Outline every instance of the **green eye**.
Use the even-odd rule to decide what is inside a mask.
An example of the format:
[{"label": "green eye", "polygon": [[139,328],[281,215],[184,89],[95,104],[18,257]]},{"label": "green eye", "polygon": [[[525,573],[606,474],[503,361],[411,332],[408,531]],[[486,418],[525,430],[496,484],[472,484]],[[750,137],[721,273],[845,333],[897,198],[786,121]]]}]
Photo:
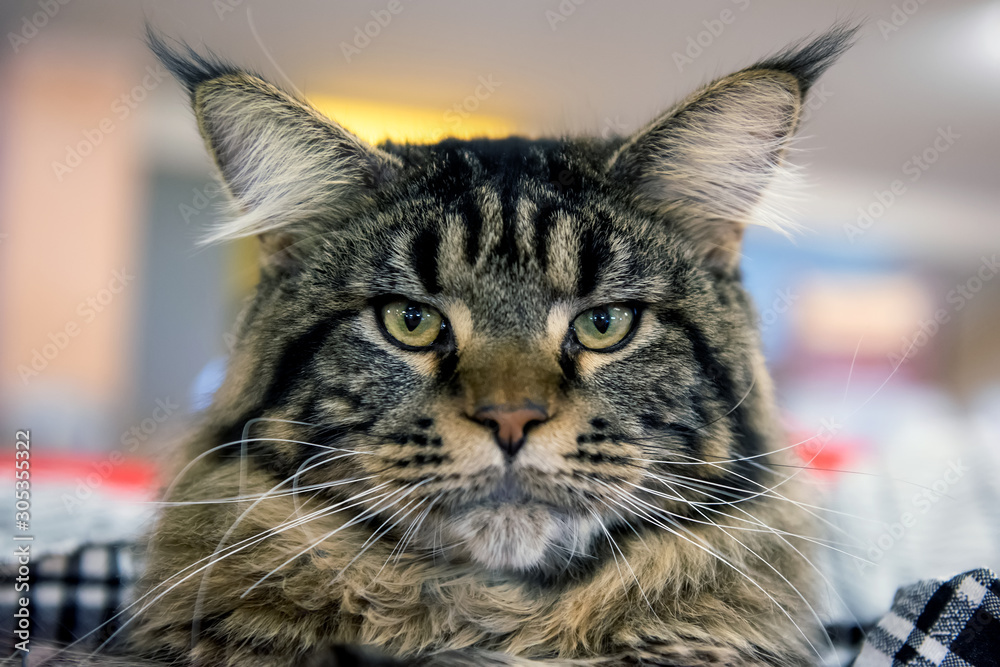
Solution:
[{"label": "green eye", "polygon": [[636,318],[635,308],[620,304],[611,304],[597,307],[583,312],[574,319],[572,327],[580,344],[588,349],[601,350],[608,348],[622,341],[632,329]]},{"label": "green eye", "polygon": [[443,317],[437,310],[424,304],[403,299],[395,299],[382,306],[381,313],[382,321],[385,329],[392,338],[406,346],[417,348],[427,347],[433,344],[439,335],[443,324]]}]

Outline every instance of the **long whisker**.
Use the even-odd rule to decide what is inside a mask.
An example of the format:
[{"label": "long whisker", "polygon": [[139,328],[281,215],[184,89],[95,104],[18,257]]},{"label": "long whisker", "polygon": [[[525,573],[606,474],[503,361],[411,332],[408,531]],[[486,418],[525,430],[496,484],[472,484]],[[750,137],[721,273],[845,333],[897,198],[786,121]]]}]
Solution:
[{"label": "long whisker", "polygon": [[[703,487],[710,487],[717,493],[727,493],[735,497],[735,501],[722,499],[714,503],[684,499],[688,503],[696,503],[700,506],[721,505],[731,506],[745,499],[747,490],[714,481],[680,475],[673,473],[661,472],[664,476],[669,478],[679,485],[698,490],[702,493],[708,493]],[[768,490],[760,495],[769,498],[786,502],[804,510],[808,509],[826,512],[857,520],[878,523],[877,521],[869,518],[837,510],[792,499],[780,493],[772,492],[758,482],[754,483]],[[643,472],[654,479],[662,479],[659,475],[647,470]]]},{"label": "long whisker", "polygon": [[[414,499],[395,512],[387,519],[382,524],[363,544],[359,551],[339,572],[338,577],[340,576],[377,542],[397,526],[402,521],[425,502],[428,498]],[[405,514],[397,520],[393,521],[394,518],[406,509]],[[403,499],[401,498],[392,504],[394,505]],[[392,523],[385,529],[385,525]]]},{"label": "long whisker", "polygon": [[[722,505],[730,507],[742,513],[752,516],[748,512],[737,505],[720,498],[703,489],[693,486],[694,482],[676,480],[672,482],[679,486],[692,488],[719,501],[714,503],[709,503],[698,501],[686,501],[690,505],[705,509],[730,518],[737,521],[748,521],[714,508],[713,505]],[[785,531],[777,531],[789,537],[795,537],[822,546],[827,547],[856,558],[857,556],[836,548],[832,545],[846,546],[845,543],[813,537],[799,535]],[[656,491],[643,486],[629,483],[638,490],[656,495],[662,495]],[[649,477],[664,484],[668,483],[659,476],[649,473]],[[768,527],[769,532],[776,529]],[[782,500],[781,496],[775,499]],[[730,527],[736,529],[735,525]]]},{"label": "long whisker", "polygon": [[625,580],[624,575],[621,569],[616,552],[620,552],[620,549],[605,526],[600,517],[595,510],[591,509],[592,514],[605,535],[611,547],[611,553],[617,567],[622,585],[623,590],[627,592],[628,589]]},{"label": "long whisker", "polygon": [[849,369],[842,400],[842,408],[846,406],[853,374],[853,371],[855,367],[859,351],[864,338],[863,334],[859,339],[855,349]]},{"label": "long whisker", "polygon": [[[326,452],[321,452],[310,457],[301,464],[295,474],[281,481],[258,498],[238,516],[221,538],[213,553],[218,553],[245,518],[259,505],[265,500],[273,498],[272,493],[291,481],[293,485],[291,492],[295,494],[297,481],[302,474],[310,470],[347,456],[343,454],[325,458]],[[192,624],[192,647],[196,644],[200,628],[200,611],[204,602],[205,587],[212,569],[211,565],[204,570],[196,599]],[[297,504],[294,514],[300,516],[300,508]],[[313,465],[309,463],[318,458],[322,459]],[[340,481],[329,484],[329,486],[336,486]]]},{"label": "long whisker", "polygon": [[[785,531],[778,531],[759,519],[742,507],[733,507],[736,511],[745,515],[756,524],[768,529],[780,540],[793,551],[816,573],[826,586],[827,591],[832,593],[851,616],[854,622],[859,627],[863,626],[858,618],[850,611],[850,607],[818,566],[789,541],[784,537],[791,534]],[[856,555],[828,545],[823,545],[847,556],[856,558],[862,562],[871,563],[868,560]],[[705,510],[731,518],[737,518],[727,514],[718,509],[706,507]],[[806,540],[818,544],[823,544],[815,540]],[[796,536],[804,539],[804,536]]]},{"label": "long whisker", "polygon": [[387,559],[386,564],[395,552],[394,564],[398,564],[401,556],[405,552],[411,541],[415,538],[427,517],[429,516],[435,505],[441,497],[437,495],[427,507],[423,510],[418,518],[411,524]]},{"label": "long whisker", "polygon": [[[811,603],[789,579],[774,566],[745,543],[727,531],[725,527],[713,521],[703,512],[697,506],[692,506],[694,510],[731,539],[759,560],[777,575],[804,603],[816,622],[818,627],[823,627],[824,623]],[[827,638],[831,649],[834,648],[831,640]],[[801,552],[796,551],[801,557]]]},{"label": "long whisker", "polygon": [[[344,529],[362,522],[376,515],[385,499],[379,501],[366,512],[345,523],[324,535],[321,539],[314,542],[309,546],[286,560],[262,577],[245,591],[240,597],[244,598],[274,574],[301,556]],[[393,504],[424,484],[434,479],[429,478],[409,487],[404,486],[397,490],[389,493],[388,498],[401,492],[406,492],[403,496],[397,499]]]},{"label": "long whisker", "polygon": [[[772,487],[768,487],[757,481],[733,471],[722,468],[719,464],[710,462],[702,462],[705,464],[716,468],[750,483],[763,489],[762,491],[740,499],[742,503],[765,494],[771,493],[779,486],[791,480],[794,476],[788,476],[776,484]],[[799,507],[834,530],[843,534],[847,537],[852,537],[842,527],[838,526],[827,519],[805,507],[800,503],[780,494],[774,492],[774,496]]]},{"label": "long whisker", "polygon": [[[816,655],[821,655],[807,635],[784,606],[780,603],[752,577],[720,554],[700,543],[696,535],[682,525],[675,523],[677,530],[671,527],[640,509],[640,515],[651,523],[690,543],[697,548],[713,556],[744,578],[752,585],[762,592],[789,620]],[[689,533],[691,537],[686,536],[677,531],[683,531]],[[629,509],[622,504],[623,509]],[[617,504],[621,504],[613,500]]]},{"label": "long whisker", "polygon": [[[834,550],[850,557],[855,558],[863,562],[870,562],[865,559],[825,543],[819,540],[778,530],[768,525],[743,508],[723,500],[705,490],[707,496],[720,500],[718,504],[729,505],[732,509],[749,517],[753,524],[762,527],[766,530],[761,532],[771,532],[803,560],[819,576],[826,586],[828,591],[832,592],[846,609],[847,605],[822,571],[804,554],[796,547],[787,540],[785,536],[796,537]],[[706,503],[696,503],[692,502],[690,506],[707,520],[712,521],[701,510],[706,510],[733,520],[749,521],[731,515],[719,509],[708,507]],[[724,526],[715,522],[711,522],[734,540],[739,543],[773,569],[773,567],[752,550],[726,531]],[[648,476],[661,482],[676,494],[676,490],[662,478],[647,471]],[[809,607],[817,621],[821,621],[810,603],[804,597],[803,600]],[[632,484],[639,490],[649,490],[644,487]],[[794,586],[789,583],[798,595],[803,597]],[[778,575],[785,577],[775,570]],[[856,624],[859,619],[855,618]]]},{"label": "long whisker", "polygon": [[[760,454],[731,458],[720,458],[713,462],[717,464],[736,463],[743,462],[766,457],[801,446],[819,437],[818,434],[784,447],[772,449]],[[671,461],[670,464],[680,466],[707,465],[708,461],[697,460],[691,461]],[[638,441],[644,440],[656,442],[656,438],[643,436],[638,437],[629,437],[630,444],[634,444],[643,447]],[[680,456],[684,458],[695,458],[672,451],[662,451],[663,454]],[[641,461],[647,460],[636,457],[629,457]]]},{"label": "long whisker", "polygon": [[201,460],[210,455],[223,449],[250,442],[266,441],[275,442],[282,442],[319,448],[331,451],[338,451],[346,453],[363,454],[372,454],[372,452],[346,449],[305,441],[271,437],[244,439],[228,442],[213,447],[196,456],[181,469],[162,495],[165,499],[171,496],[176,486],[184,475]]},{"label": "long whisker", "polygon": [[[138,605],[142,604],[141,608],[109,636],[97,650],[101,650],[126,629],[129,624],[150,607],[179,586],[220,560],[258,544],[271,537],[293,529],[307,522],[364,503],[363,497],[376,492],[389,483],[384,483],[359,493],[332,506],[320,509],[304,517],[275,526],[226,547],[227,553],[220,555],[214,553],[204,557],[186,566],[173,575],[155,585],[151,590],[116,613],[106,624],[112,622]],[[182,577],[144,604],[143,601],[178,577]],[[96,628],[73,643],[78,643],[101,629]],[[377,497],[384,498],[388,492]],[[197,567],[206,561],[209,563]]]},{"label": "long whisker", "polygon": [[279,493],[271,493],[267,492],[228,497],[189,501],[172,501],[168,502],[160,501],[136,501],[140,504],[147,504],[165,507],[176,507],[241,503],[256,499],[274,499],[292,496],[299,496],[310,491],[319,491],[340,486],[357,483],[374,479],[378,475],[368,475],[370,476],[341,479],[301,486]]},{"label": "long whisker", "polygon": [[[638,577],[621,548],[615,541],[606,527],[594,511],[594,515],[611,544],[613,549],[617,548],[622,560],[628,568],[642,596],[650,610],[655,616],[656,612],[641,584]],[[630,528],[645,546],[645,542],[632,524],[625,519],[621,514],[600,497],[596,498],[604,504],[621,519],[622,522]]]},{"label": "long whisker", "polygon": [[[839,593],[821,569],[816,565],[794,545],[789,542],[783,535],[789,535],[784,531],[777,531],[772,529],[775,535],[801,558],[819,577],[825,585],[828,592],[832,592],[843,608],[847,610],[856,626],[863,627],[862,623],[852,611],[846,601]],[[739,512],[743,513],[761,525],[770,528],[765,522],[761,521],[742,508],[736,508]],[[868,560],[854,554],[837,549],[834,550],[851,557],[856,558],[861,562],[873,564]],[[709,511],[716,513],[723,514],[720,510],[711,508],[705,508]]]}]

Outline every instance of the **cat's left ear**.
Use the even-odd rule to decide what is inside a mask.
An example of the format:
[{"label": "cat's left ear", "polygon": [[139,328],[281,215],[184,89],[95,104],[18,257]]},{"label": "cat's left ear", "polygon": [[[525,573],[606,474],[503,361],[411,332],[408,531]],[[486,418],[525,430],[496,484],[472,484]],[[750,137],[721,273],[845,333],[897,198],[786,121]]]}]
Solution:
[{"label": "cat's left ear", "polygon": [[802,47],[793,48],[765,61],[710,84],[665,113],[628,140],[614,155],[610,164],[610,176],[627,184],[640,208],[678,224],[696,245],[710,268],[727,274],[737,266],[744,227],[757,221],[754,214],[766,190],[779,171],[790,140],[800,120],[805,95],[818,76],[851,44],[856,28],[839,27]]},{"label": "cat's left ear", "polygon": [[307,240],[345,224],[378,187],[391,179],[399,164],[395,157],[368,145],[305,102],[267,82],[261,77],[185,47],[171,48],[151,30],[147,28],[147,42],[166,68],[187,88],[202,136],[236,207],[232,220],[214,229],[206,241],[226,240],[255,235],[261,238],[265,270],[271,267],[281,269],[294,265],[295,254]]}]

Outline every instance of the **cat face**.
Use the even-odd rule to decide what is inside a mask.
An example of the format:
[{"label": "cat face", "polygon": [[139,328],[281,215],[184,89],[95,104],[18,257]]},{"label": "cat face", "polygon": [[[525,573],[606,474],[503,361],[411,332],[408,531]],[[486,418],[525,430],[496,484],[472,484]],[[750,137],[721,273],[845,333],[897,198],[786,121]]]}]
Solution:
[{"label": "cat face", "polygon": [[[612,151],[584,151],[572,146],[510,142],[450,145],[428,150],[411,177],[404,173],[354,228],[331,236],[281,285],[277,311],[294,301],[314,312],[316,346],[301,373],[289,377],[295,403],[309,410],[289,417],[324,426],[354,424],[336,443],[371,453],[351,458],[351,473],[320,466],[303,477],[311,483],[353,475],[398,492],[393,508],[412,518],[427,513],[414,545],[444,548],[452,557],[470,557],[491,568],[520,569],[562,562],[568,553],[588,553],[603,524],[616,525],[616,514],[636,511],[616,494],[645,484],[652,459],[681,460],[713,448],[722,459],[728,450],[712,442],[724,427],[697,432],[725,403],[704,374],[714,355],[701,362],[687,335],[685,326],[717,330],[722,317],[734,333],[727,342],[742,386],[749,379],[750,317],[744,302],[721,305],[715,283],[722,280],[731,294],[739,293],[734,281],[712,276],[677,235],[640,212],[596,171]],[[553,187],[546,175],[574,169],[573,191]],[[293,337],[291,349],[311,348]]]},{"label": "cat face", "polygon": [[599,554],[604,538],[649,521],[682,530],[685,522],[705,520],[704,506],[751,501],[767,487],[764,466],[754,465],[773,448],[773,416],[753,325],[755,315],[739,282],[738,241],[777,169],[810,82],[847,43],[842,34],[723,79],[696,94],[626,141],[448,141],[428,147],[365,145],[336,124],[257,77],[192,54],[181,57],[154,40],[153,47],[190,90],[203,134],[236,203],[238,216],[215,232],[216,239],[259,234],[263,247],[262,280],[213,412],[221,444],[245,442],[254,464],[273,473],[276,485],[313,490],[354,511],[355,521],[372,523],[373,539],[395,539],[400,549],[477,563],[490,570],[555,572]]},{"label": "cat face", "polygon": [[[364,490],[378,489],[365,509],[404,527],[424,519],[409,544],[499,569],[562,568],[569,554],[588,554],[623,517],[647,510],[639,501],[663,507],[663,497],[621,497],[645,486],[669,494],[652,476],[669,463],[761,453],[759,441],[734,442],[732,421],[718,418],[745,394],[753,378],[752,315],[735,278],[711,273],[683,234],[634,208],[624,192],[597,171],[613,152],[513,141],[427,148],[411,174],[404,171],[344,229],[312,240],[290,270],[263,288],[274,291],[249,326],[269,331],[240,353],[257,360],[280,353],[261,414],[304,422],[291,439],[367,452],[341,459],[307,445],[260,444],[257,455],[267,457],[282,475],[314,486],[330,480],[363,479]],[[572,168],[577,189],[555,188],[545,176]],[[714,479],[719,471],[710,466],[695,477]],[[347,485],[342,494],[359,494],[358,485]]]}]

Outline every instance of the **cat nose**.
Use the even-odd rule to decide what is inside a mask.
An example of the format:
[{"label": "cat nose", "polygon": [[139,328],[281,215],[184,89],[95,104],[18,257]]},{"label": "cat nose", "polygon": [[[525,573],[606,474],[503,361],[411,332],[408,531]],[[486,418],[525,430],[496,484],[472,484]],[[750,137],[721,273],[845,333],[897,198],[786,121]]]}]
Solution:
[{"label": "cat nose", "polygon": [[472,418],[493,430],[498,445],[508,458],[512,459],[523,446],[525,439],[525,432],[529,427],[546,421],[549,417],[545,409],[535,404],[529,404],[516,407],[502,406],[486,406],[479,409],[473,414]]}]

